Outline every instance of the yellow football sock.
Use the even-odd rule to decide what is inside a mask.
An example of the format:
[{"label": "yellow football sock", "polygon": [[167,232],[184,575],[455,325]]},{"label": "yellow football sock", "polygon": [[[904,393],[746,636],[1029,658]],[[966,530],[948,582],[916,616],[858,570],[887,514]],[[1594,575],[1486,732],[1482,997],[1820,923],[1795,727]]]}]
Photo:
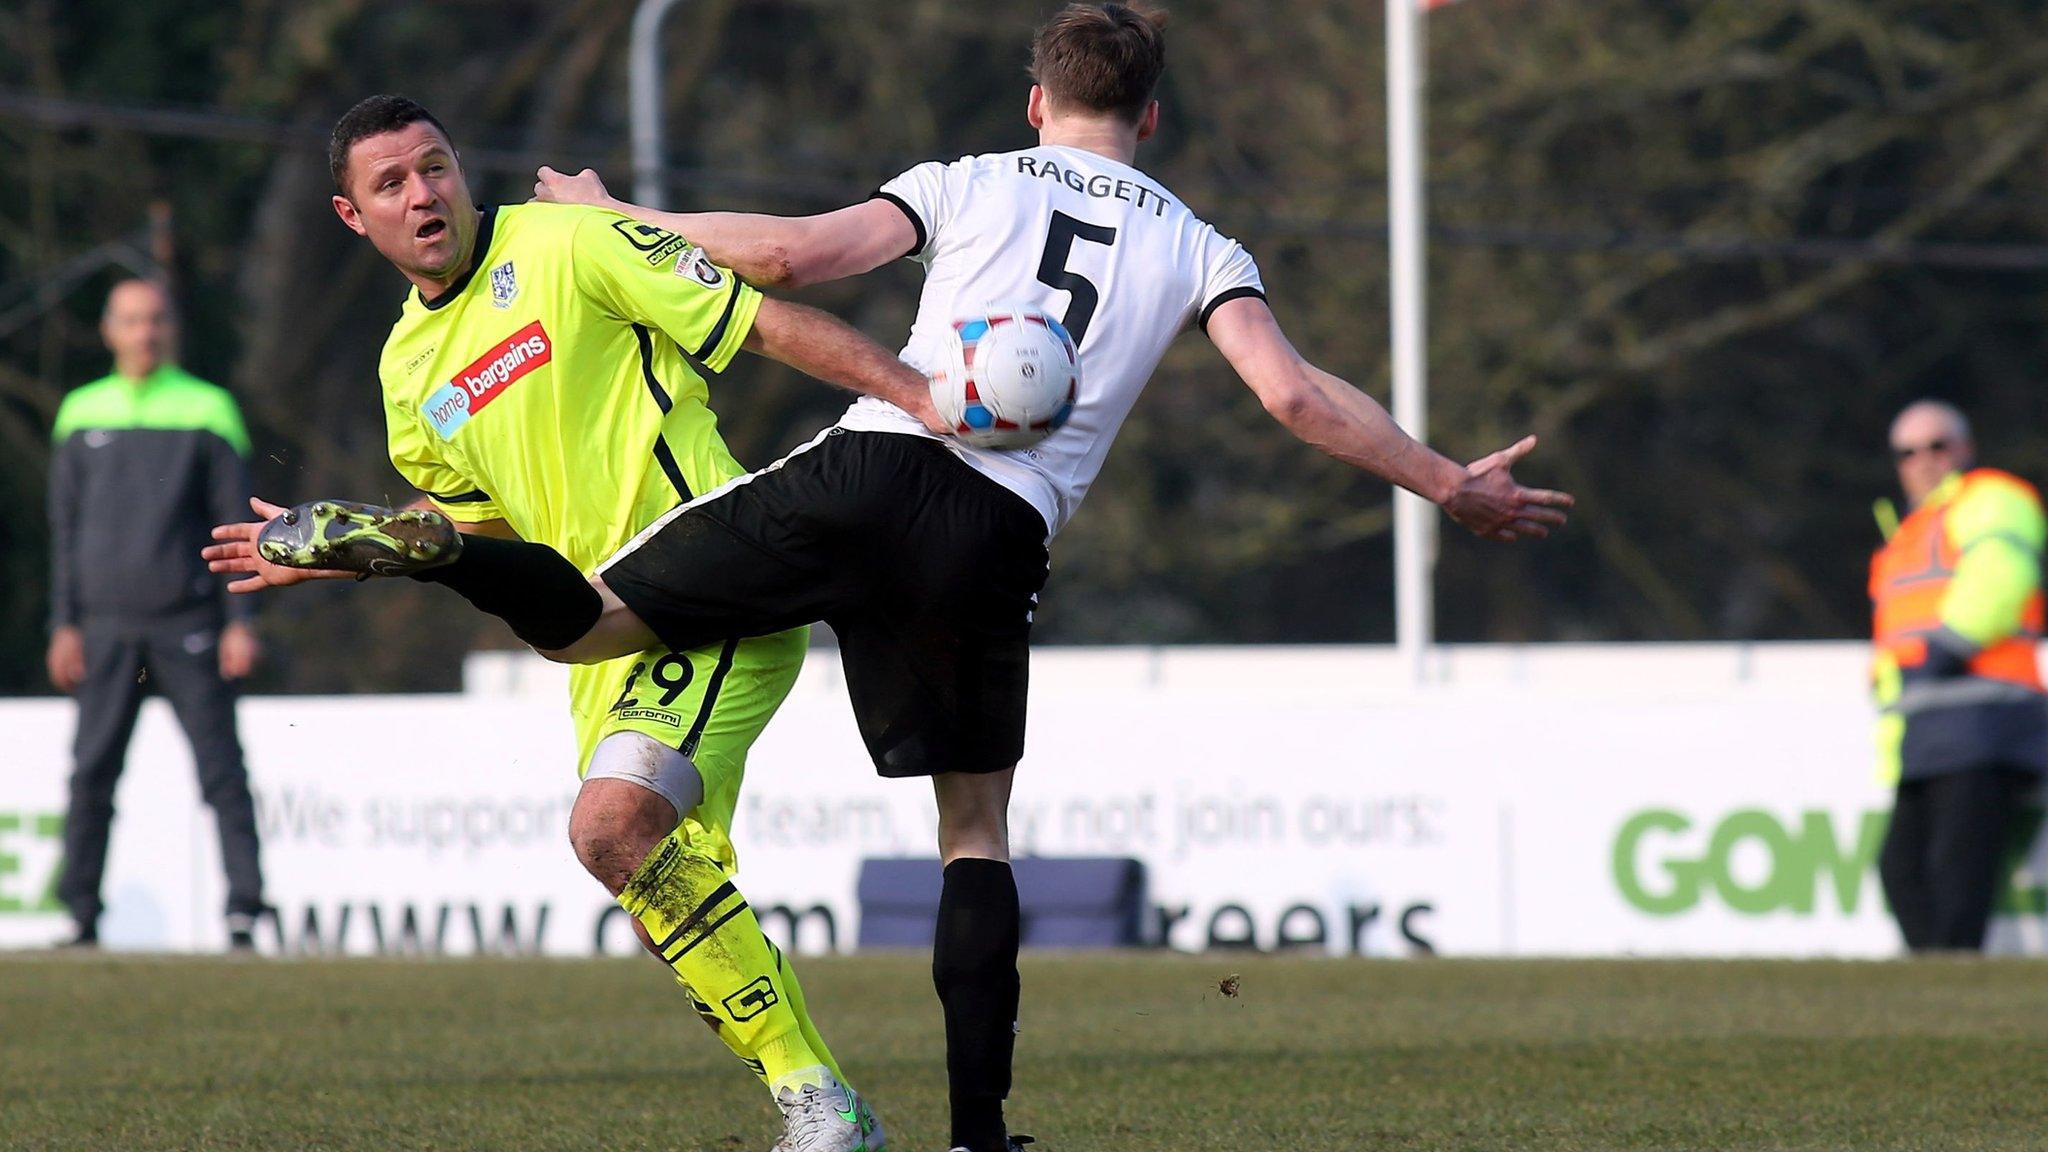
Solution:
[{"label": "yellow football sock", "polygon": [[[775,951],[786,999],[798,1020],[805,1039],[812,1051],[843,1086],[847,1080],[816,1027],[808,1011],[803,991],[794,968],[778,947]],[[773,942],[769,941],[770,948],[775,948]]]},{"label": "yellow football sock", "polygon": [[767,1076],[763,1064],[724,1021],[722,1017],[678,975],[675,980],[696,1013],[711,1029],[718,1038],[758,1077],[767,1083]]},{"label": "yellow football sock", "polygon": [[695,995],[692,999],[718,1021],[720,1035],[735,1052],[759,1061],[761,1077],[771,1084],[794,1071],[827,1063],[827,1058],[812,1048],[788,991],[790,983],[778,950],[765,938],[751,909],[718,861],[692,850],[680,829],[649,855],[618,897],[618,903],[646,929],[660,956]]},{"label": "yellow football sock", "polygon": [[[802,988],[794,968],[779,949],[775,949],[778,965],[778,975],[786,1001],[797,1018],[805,1040],[823,1065],[844,1085],[847,1080],[810,1017]],[[678,974],[675,979],[695,1011],[727,1047],[765,1083],[772,1085],[762,1061],[738,1037],[735,1030]],[[771,939],[769,946],[775,948]]]}]

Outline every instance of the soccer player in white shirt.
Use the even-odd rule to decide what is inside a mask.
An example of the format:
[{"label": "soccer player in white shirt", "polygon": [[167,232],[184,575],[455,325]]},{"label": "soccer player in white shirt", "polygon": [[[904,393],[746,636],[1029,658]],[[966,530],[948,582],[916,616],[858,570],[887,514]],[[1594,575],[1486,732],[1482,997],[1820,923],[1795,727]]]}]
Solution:
[{"label": "soccer player in white shirt", "polygon": [[[1531,437],[1465,468],[1407,437],[1373,399],[1301,357],[1272,316],[1254,259],[1133,164],[1139,144],[1156,130],[1160,108],[1152,95],[1165,63],[1159,19],[1136,4],[1073,4],[1058,14],[1036,36],[1027,116],[1041,137],[1038,148],[920,164],[886,183],[871,200],[801,219],[734,213],[662,213],[615,201],[592,172],[568,176],[543,168],[535,193],[542,199],[600,203],[677,232],[756,284],[791,288],[857,275],[905,255],[927,268],[918,314],[901,356],[929,373],[952,320],[989,304],[1032,304],[1061,319],[1079,346],[1082,370],[1079,400],[1068,424],[1028,450],[1006,451],[947,445],[967,465],[1033,506],[1053,536],[1068,522],[1096,477],[1118,429],[1171,343],[1190,326],[1201,328],[1274,417],[1303,442],[1435,501],[1458,523],[1491,540],[1538,538],[1564,523],[1569,495],[1514,485],[1508,468],[1535,446]],[[946,884],[933,966],[947,1016],[955,1143],[973,1152],[1002,1148],[1001,1100],[1008,1086],[1015,980],[1014,921],[997,941],[963,942],[948,927],[957,903],[1013,910],[1016,890],[1006,862],[1009,770],[983,775],[937,775]],[[839,421],[840,428],[931,437],[920,421],[883,401],[862,398]]]},{"label": "soccer player in white shirt", "polygon": [[[946,1019],[953,1144],[966,1152],[1011,1152],[1004,1119],[1018,1002],[1018,904],[1009,861],[1007,810],[1014,767],[1021,757],[1030,617],[1046,575],[1046,543],[1073,515],[1135,400],[1174,338],[1200,326],[1274,417],[1305,443],[1428,498],[1477,536],[1504,541],[1541,537],[1564,524],[1569,495],[1517,485],[1509,468],[1535,446],[1531,437],[1464,467],[1409,438],[1371,398],[1302,358],[1276,324],[1252,258],[1133,165],[1138,144],[1154,133],[1164,45],[1158,18],[1132,4],[1070,4],[1037,34],[1027,115],[1042,141],[1033,149],[915,166],[863,203],[810,218],[656,212],[612,201],[595,175],[540,171],[540,198],[604,204],[683,235],[757,285],[793,287],[861,274],[906,254],[928,268],[919,311],[902,358],[927,371],[953,318],[993,303],[1033,305],[1059,317],[1080,346],[1081,392],[1069,423],[1030,449],[977,450],[932,433],[917,419],[881,401],[858,400],[837,425],[781,462],[675,509],[614,558],[589,583],[564,560],[555,579],[536,581],[533,562],[508,567],[454,539],[429,569],[415,555],[389,558],[377,574],[407,566],[466,595],[520,575],[525,615],[501,610],[515,631],[552,659],[587,663],[661,643],[673,649],[824,619],[837,631],[860,731],[882,775],[933,777],[944,875],[933,971]],[[252,526],[238,571],[274,571],[254,555]]]}]

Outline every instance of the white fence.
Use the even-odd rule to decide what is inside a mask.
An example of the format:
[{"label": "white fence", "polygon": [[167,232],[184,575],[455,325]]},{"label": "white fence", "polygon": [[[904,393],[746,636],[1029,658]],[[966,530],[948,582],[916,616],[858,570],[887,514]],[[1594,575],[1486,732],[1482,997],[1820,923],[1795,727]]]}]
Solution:
[{"label": "white fence", "polygon": [[[1032,726],[1012,813],[1019,853],[1139,856],[1150,869],[1153,932],[1172,948],[1306,946],[1339,953],[1888,955],[1898,947],[1873,871],[1888,793],[1874,782],[1859,645],[1452,647],[1439,652],[1431,687],[1407,687],[1391,650],[1362,648],[1042,650],[1035,655]],[[572,859],[563,833],[576,782],[560,670],[527,656],[473,656],[463,695],[248,700],[241,725],[258,796],[267,876],[283,929],[264,946],[292,951],[525,951],[567,955],[632,949],[631,930]],[[744,889],[773,932],[806,951],[851,947],[858,924],[853,882],[863,856],[930,854],[934,810],[923,784],[874,778],[854,730],[833,653],[820,652],[756,751],[737,826]],[[200,806],[187,751],[166,709],[154,701],[145,711],[119,797],[102,935],[115,948],[217,948],[222,887],[208,812]],[[0,701],[9,768],[0,774],[0,946],[43,944],[68,926],[47,895],[57,866],[72,711],[63,700]],[[2039,847],[2022,872],[1993,934],[1996,947],[2042,951],[2045,856]]]}]

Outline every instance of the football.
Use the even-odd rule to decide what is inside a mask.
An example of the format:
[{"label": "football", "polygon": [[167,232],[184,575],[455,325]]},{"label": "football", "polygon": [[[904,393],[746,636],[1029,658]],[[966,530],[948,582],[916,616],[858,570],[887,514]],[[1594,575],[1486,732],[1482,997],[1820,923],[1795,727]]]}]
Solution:
[{"label": "football", "polygon": [[931,376],[930,387],[935,408],[963,442],[983,448],[1016,449],[1031,446],[1062,426],[1072,413],[1079,386],[1078,354],[1073,339],[1058,321],[1031,307],[995,308],[953,320],[950,338]]}]

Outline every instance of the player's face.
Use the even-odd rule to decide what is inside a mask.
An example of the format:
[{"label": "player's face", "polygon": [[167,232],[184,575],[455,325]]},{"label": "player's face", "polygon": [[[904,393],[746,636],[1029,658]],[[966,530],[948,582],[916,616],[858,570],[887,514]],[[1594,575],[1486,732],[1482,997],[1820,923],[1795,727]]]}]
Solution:
[{"label": "player's face", "polygon": [[115,358],[117,366],[123,373],[140,376],[153,372],[168,357],[172,328],[168,302],[162,291],[153,285],[131,281],[119,285],[109,297],[102,323],[103,339]]},{"label": "player's face", "polygon": [[476,211],[452,145],[433,125],[422,120],[393,131],[359,141],[351,148],[348,179],[350,195],[334,197],[336,211],[351,228],[370,239],[379,252],[412,278],[443,282],[455,279],[465,269],[477,225]]}]

